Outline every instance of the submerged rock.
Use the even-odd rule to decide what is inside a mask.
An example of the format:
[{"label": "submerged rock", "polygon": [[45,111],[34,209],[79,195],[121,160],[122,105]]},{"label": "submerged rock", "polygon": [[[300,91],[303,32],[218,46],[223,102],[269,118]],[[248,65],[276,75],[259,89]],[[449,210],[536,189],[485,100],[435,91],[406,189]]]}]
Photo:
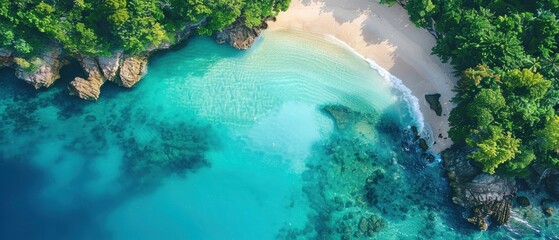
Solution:
[{"label": "submerged rock", "polygon": [[373,237],[375,233],[380,232],[386,225],[386,223],[379,217],[374,215],[369,218],[361,217],[361,218],[358,224],[358,232],[355,233],[354,236],[360,236]]},{"label": "submerged rock", "polygon": [[22,79],[26,82],[30,84],[35,88],[38,89],[43,87],[47,88],[51,86],[54,82],[60,78],[60,69],[64,64],[66,62],[61,59],[60,50],[54,47],[52,50],[42,53],[39,58],[35,58],[35,60],[31,63],[27,63],[33,66],[27,66],[25,67],[21,65],[16,65],[16,78]]},{"label": "submerged rock", "polygon": [[123,159],[123,169],[129,181],[127,187],[138,190],[145,189],[150,189],[160,183],[160,180],[171,175],[175,174],[179,176],[184,176],[187,172],[196,170],[203,167],[209,167],[210,164],[205,155],[207,151],[216,146],[211,137],[211,128],[208,126],[201,126],[188,122],[169,123],[167,122],[151,122],[148,124],[156,130],[158,134],[148,141],[142,142],[138,141],[135,137],[129,136],[121,140],[126,149]]},{"label": "submerged rock", "polygon": [[553,208],[551,207],[549,207],[544,210],[544,214],[548,217],[551,217],[553,214]]},{"label": "submerged rock", "polygon": [[516,199],[517,203],[521,206],[523,207],[527,207],[531,205],[529,199],[526,197],[522,196],[518,196]]},{"label": "submerged rock", "polygon": [[372,140],[374,133],[373,129],[375,129],[379,121],[379,116],[376,112],[364,113],[357,111],[351,109],[345,106],[341,105],[328,105],[321,107],[321,111],[333,120],[335,125],[338,129],[350,132],[354,135],[360,138],[360,140]]},{"label": "submerged rock", "polygon": [[441,116],[442,112],[442,106],[440,102],[440,100],[441,94],[428,94],[424,96],[429,105],[432,110],[434,110],[437,115],[437,116]]},{"label": "submerged rock", "polygon": [[338,129],[344,129],[349,122],[352,114],[352,111],[348,108],[344,106],[338,105],[329,105],[322,108],[323,112],[327,113],[334,121]]},{"label": "submerged rock", "polygon": [[359,222],[358,227],[359,231],[363,232],[367,232],[368,230],[368,228],[369,224],[367,219],[363,217],[362,217]]},{"label": "submerged rock", "polygon": [[419,141],[419,147],[424,151],[428,150],[429,148],[429,147],[426,140],[424,138],[420,138]]}]

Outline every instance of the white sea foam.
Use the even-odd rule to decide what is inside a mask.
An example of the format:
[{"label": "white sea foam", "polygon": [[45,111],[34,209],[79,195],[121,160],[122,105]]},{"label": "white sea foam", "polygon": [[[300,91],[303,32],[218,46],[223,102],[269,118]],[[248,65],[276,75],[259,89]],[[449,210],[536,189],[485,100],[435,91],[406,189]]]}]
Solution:
[{"label": "white sea foam", "polygon": [[417,125],[418,131],[427,139],[431,140],[432,130],[429,126],[425,124],[425,120],[423,115],[421,111],[420,112],[419,99],[413,95],[411,90],[403,84],[402,80],[393,75],[385,69],[380,66],[372,60],[367,58],[352,48],[347,44],[341,40],[331,35],[326,35],[327,38],[339,44],[350,51],[354,54],[367,61],[371,68],[378,72],[385,81],[400,95],[407,104],[409,106],[409,110],[414,121]]},{"label": "white sea foam", "polygon": [[[518,222],[525,227],[534,231],[534,232],[541,233],[541,232],[538,228],[533,226],[526,220],[519,216],[517,212],[513,211],[511,211],[511,219]],[[510,223],[507,227],[507,229],[519,235],[523,235],[517,231],[517,230],[510,226]]]}]

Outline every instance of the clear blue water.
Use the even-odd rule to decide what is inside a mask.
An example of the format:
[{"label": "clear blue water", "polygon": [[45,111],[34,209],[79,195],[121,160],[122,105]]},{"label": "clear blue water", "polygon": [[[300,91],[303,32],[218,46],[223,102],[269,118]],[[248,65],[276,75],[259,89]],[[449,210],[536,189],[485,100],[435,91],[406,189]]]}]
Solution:
[{"label": "clear blue water", "polygon": [[65,88],[70,76],[80,73],[76,64],[65,68],[66,75],[51,89],[36,91],[13,77],[13,71],[0,70],[0,117],[0,239],[334,239],[375,237],[386,239],[418,238],[423,239],[538,237],[553,235],[553,230],[531,229],[524,223],[520,211],[514,211],[519,217],[508,226],[480,233],[464,221],[465,212],[451,203],[444,172],[439,163],[428,163],[414,150],[406,151],[402,149],[403,130],[417,124],[404,97],[362,59],[331,40],[298,32],[277,31],[266,33],[249,51],[237,51],[204,38],[195,38],[184,47],[152,58],[147,76],[136,88],[128,90],[106,84],[99,102],[85,102],[68,96]]}]

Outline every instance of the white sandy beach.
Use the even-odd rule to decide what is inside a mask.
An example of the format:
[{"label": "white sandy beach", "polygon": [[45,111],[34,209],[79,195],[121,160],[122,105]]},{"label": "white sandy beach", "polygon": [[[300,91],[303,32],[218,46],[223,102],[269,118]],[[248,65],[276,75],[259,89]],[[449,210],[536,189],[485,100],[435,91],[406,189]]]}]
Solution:
[{"label": "white sandy beach", "polygon": [[[450,100],[454,94],[452,90],[456,83],[456,79],[452,74],[452,69],[449,64],[444,64],[435,56],[431,55],[431,49],[435,44],[435,38],[425,30],[417,28],[409,21],[405,10],[399,4],[389,7],[379,4],[377,0],[292,0],[289,10],[278,15],[277,21],[269,23],[269,30],[294,29],[314,33],[333,36],[344,42],[363,56],[375,62],[395,76],[401,79],[405,84],[419,100],[420,110],[423,114],[426,122],[433,130],[433,137],[436,144],[430,148],[433,152],[439,152],[450,146],[452,142],[448,137],[448,115],[452,107]],[[429,107],[424,95],[440,92],[443,109],[443,116],[438,116]],[[439,133],[444,138],[439,138]]]}]

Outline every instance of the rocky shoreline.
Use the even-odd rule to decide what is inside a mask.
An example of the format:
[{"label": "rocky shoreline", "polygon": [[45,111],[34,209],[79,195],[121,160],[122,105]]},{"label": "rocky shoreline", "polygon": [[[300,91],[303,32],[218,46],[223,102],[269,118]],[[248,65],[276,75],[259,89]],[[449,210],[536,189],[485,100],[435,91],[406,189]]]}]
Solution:
[{"label": "rocky shoreline", "polygon": [[452,191],[452,201],[456,204],[472,210],[472,216],[466,220],[471,223],[477,226],[481,230],[486,230],[488,227],[487,217],[491,217],[500,225],[505,224],[510,218],[510,213],[513,199],[517,190],[515,180],[511,178],[494,175],[490,175],[482,172],[480,167],[473,164],[471,160],[466,157],[467,149],[462,149],[454,147],[443,151],[442,157]]},{"label": "rocky shoreline", "polygon": [[[533,174],[526,178],[516,178],[499,175],[492,175],[482,172],[481,166],[466,157],[471,150],[454,146],[442,152],[441,156],[451,189],[452,201],[456,204],[468,210],[469,217],[465,219],[481,230],[487,230],[492,224],[501,225],[507,225],[507,228],[516,227],[524,222],[516,220],[517,224],[510,221],[515,216],[542,224],[541,227],[550,225],[557,220],[553,213],[554,208],[557,208],[559,197],[559,173],[553,170],[535,169]],[[540,227],[536,225],[536,229]]]},{"label": "rocky shoreline", "polygon": [[[33,67],[30,67],[28,62],[12,52],[4,49],[0,49],[0,68],[5,67],[14,68],[16,77],[37,89],[50,87],[54,82],[60,78],[60,69],[74,60],[78,61],[88,78],[75,77],[68,86],[69,94],[85,100],[98,100],[101,94],[101,87],[108,81],[126,88],[131,88],[140,81],[147,72],[149,57],[156,52],[166,50],[185,41],[195,35],[196,29],[204,23],[198,23],[186,24],[183,30],[175,33],[176,44],[166,43],[150,47],[148,51],[136,54],[127,54],[122,51],[114,51],[110,56],[101,56],[73,55],[64,52],[60,46],[54,45],[49,49],[44,51],[33,60]],[[253,28],[247,28],[242,20],[238,20],[230,26],[219,32],[215,32],[212,37],[220,44],[228,44],[238,49],[244,50],[250,48],[263,29],[267,28],[266,20],[275,20],[273,19],[265,19],[260,26]]]}]

